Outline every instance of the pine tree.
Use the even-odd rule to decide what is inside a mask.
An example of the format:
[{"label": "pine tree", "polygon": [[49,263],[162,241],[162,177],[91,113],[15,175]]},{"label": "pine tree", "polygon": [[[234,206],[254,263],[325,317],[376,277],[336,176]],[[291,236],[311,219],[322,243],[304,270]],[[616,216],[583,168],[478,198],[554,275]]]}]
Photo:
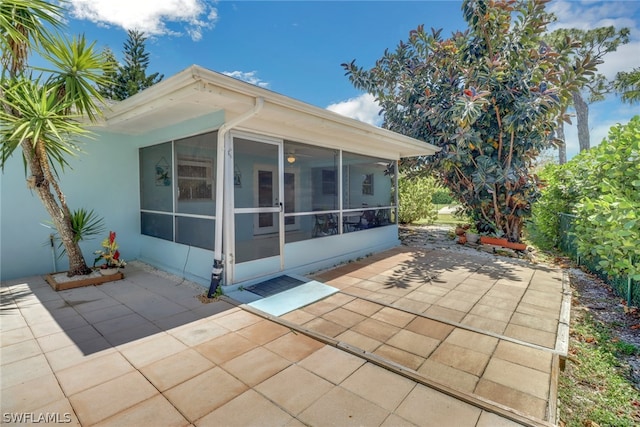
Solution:
[{"label": "pine tree", "polygon": [[[149,65],[149,54],[145,49],[145,42],[147,39],[142,31],[132,30],[128,30],[128,38],[123,45],[124,61],[124,65],[119,66],[110,84],[103,86],[99,88],[101,94],[114,100],[123,100],[157,83],[163,79],[164,75],[157,72],[147,76],[146,72]],[[111,52],[113,60],[116,59]]]}]

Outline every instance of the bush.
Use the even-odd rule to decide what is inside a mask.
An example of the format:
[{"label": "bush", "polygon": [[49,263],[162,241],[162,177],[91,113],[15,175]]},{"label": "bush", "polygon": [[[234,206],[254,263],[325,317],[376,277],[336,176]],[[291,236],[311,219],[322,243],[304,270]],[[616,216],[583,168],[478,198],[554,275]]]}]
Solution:
[{"label": "bush", "polygon": [[429,222],[434,222],[437,218],[437,209],[433,201],[433,196],[437,190],[442,190],[435,178],[429,176],[425,177],[409,177],[405,175],[400,175],[398,184],[399,192],[399,223],[411,223],[421,219],[425,219]]},{"label": "bush", "polygon": [[437,188],[433,194],[432,199],[432,203],[440,205],[449,205],[454,203],[454,200],[452,196],[450,191],[446,188]]}]

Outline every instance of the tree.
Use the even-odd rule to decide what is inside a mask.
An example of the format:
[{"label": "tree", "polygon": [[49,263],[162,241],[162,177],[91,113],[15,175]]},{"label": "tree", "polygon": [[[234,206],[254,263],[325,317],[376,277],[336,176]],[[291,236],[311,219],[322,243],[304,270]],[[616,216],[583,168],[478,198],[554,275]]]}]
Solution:
[{"label": "tree", "polygon": [[622,101],[631,104],[638,102],[640,102],[640,68],[635,68],[630,72],[621,72],[617,73],[613,86],[614,90],[621,95]]},{"label": "tree", "polygon": [[456,32],[448,39],[442,39],[441,30],[424,31],[422,26],[410,32],[409,40],[401,41],[394,52],[387,50],[369,71],[355,65],[355,61],[343,65],[353,85],[375,95],[384,113],[383,127],[439,146],[443,149],[434,156],[414,159],[402,163],[403,170],[425,170],[434,172],[459,200],[476,224],[478,231],[503,235],[512,241],[520,241],[523,220],[530,214],[532,202],[537,198],[539,182],[529,171],[537,154],[554,143],[555,121],[562,107],[569,102],[572,90],[585,82],[584,74],[596,66],[590,59],[568,61],[575,44],[568,38],[554,50],[541,39],[552,16],[544,11],[545,1],[508,0],[498,1],[464,0],[462,5],[463,15],[470,28],[465,32]]},{"label": "tree", "polygon": [[[123,100],[157,83],[162,80],[164,76],[158,73],[154,73],[148,76],[146,74],[149,63],[149,53],[145,51],[145,42],[147,39],[142,32],[134,30],[128,30],[128,38],[123,45],[124,55],[124,66],[118,66],[111,80],[107,84],[99,86],[99,90],[102,95],[113,100]],[[112,63],[117,64],[115,57],[110,49],[104,51]]]},{"label": "tree", "polygon": [[[603,62],[604,55],[616,51],[619,45],[628,43],[630,31],[627,27],[617,31],[614,26],[608,26],[590,30],[570,29],[558,29],[544,38],[554,46],[569,37],[580,42],[580,46],[572,53],[579,59],[589,59],[599,64]],[[576,121],[578,133],[578,139],[580,151],[588,150],[590,146],[590,140],[588,119],[589,111],[589,103],[604,100],[604,95],[611,90],[605,77],[601,74],[592,74],[582,87],[577,87],[572,93],[572,102],[576,112]],[[560,164],[566,163],[566,144],[560,144]],[[564,126],[561,120],[558,130],[559,136],[564,142]]]},{"label": "tree", "polygon": [[[87,266],[78,244],[80,236],[74,231],[73,216],[58,182],[58,169],[63,170],[68,165],[67,156],[75,154],[80,150],[73,139],[88,133],[78,119],[84,115],[93,121],[98,116],[101,98],[94,85],[103,82],[103,72],[107,70],[103,56],[95,51],[94,44],[88,44],[83,36],[68,39],[49,30],[48,25],[54,30],[60,28],[62,19],[62,8],[43,0],[1,0],[0,5],[0,46],[2,50],[2,77],[0,83],[0,136],[2,140],[0,163],[2,168],[17,148],[21,147],[25,164],[30,174],[27,180],[29,187],[35,191],[49,214],[61,240],[69,260],[69,275],[87,274],[91,271]],[[38,69],[43,73],[34,77],[28,62],[29,54],[32,49],[37,49],[40,55],[54,67]]]}]

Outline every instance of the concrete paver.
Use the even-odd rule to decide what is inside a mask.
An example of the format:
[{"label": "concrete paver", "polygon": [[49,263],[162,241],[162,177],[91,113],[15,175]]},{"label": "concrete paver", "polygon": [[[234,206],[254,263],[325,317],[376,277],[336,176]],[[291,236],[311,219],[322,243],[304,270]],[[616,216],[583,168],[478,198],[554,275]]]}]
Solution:
[{"label": "concrete paver", "polygon": [[[195,297],[205,289],[140,264],[130,263],[124,280],[100,286],[53,292],[40,276],[2,283],[1,381],[3,411],[53,413],[68,416],[71,425],[197,425],[360,425],[397,426],[460,425],[481,426],[547,425],[555,342],[554,321],[558,319],[562,284],[555,273],[497,259],[462,259],[454,255],[399,248],[314,275],[315,279],[340,289],[339,293],[274,319],[221,300],[205,305]],[[503,322],[503,330],[487,327],[493,322]],[[506,411],[491,401],[514,409]],[[545,306],[546,294],[553,295]]]}]

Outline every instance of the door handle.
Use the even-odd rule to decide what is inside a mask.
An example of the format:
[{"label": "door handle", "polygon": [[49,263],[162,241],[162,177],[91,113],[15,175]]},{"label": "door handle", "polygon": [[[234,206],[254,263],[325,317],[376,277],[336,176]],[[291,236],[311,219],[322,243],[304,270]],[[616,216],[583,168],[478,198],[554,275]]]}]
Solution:
[{"label": "door handle", "polygon": [[283,212],[283,204],[281,201],[279,204],[280,210],[280,212]]}]

